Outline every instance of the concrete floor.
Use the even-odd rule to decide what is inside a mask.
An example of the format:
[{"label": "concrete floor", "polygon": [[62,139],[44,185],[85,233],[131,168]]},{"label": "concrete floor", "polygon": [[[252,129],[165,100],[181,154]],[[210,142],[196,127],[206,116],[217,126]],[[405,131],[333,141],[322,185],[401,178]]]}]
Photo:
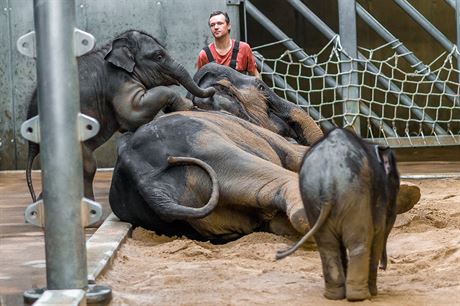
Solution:
[{"label": "concrete floor", "polygon": [[[16,171],[12,172],[0,172],[0,306],[12,306],[23,305],[23,292],[28,289],[46,287],[45,251],[44,244],[44,233],[42,229],[24,222],[24,210],[32,201],[28,190],[24,171]],[[97,172],[94,185],[96,201],[102,205],[104,218],[111,212],[108,202],[108,194],[112,172]],[[34,189],[39,192],[41,188],[41,181],[40,172],[34,171],[33,175]],[[87,239],[95,232],[96,228],[87,228],[85,231]]]},{"label": "concrete floor", "polygon": [[[44,242],[44,235],[41,229],[29,224],[25,224],[23,215],[26,207],[32,202],[26,184],[24,171],[15,171],[13,172],[0,172],[0,306],[12,306],[23,305],[23,292],[28,289],[46,287],[46,276]],[[404,162],[398,164],[402,176],[460,176],[460,162]],[[104,218],[111,213],[108,201],[108,195],[112,173],[107,171],[97,173],[94,185],[96,200],[103,206]],[[40,172],[35,170],[33,175],[35,190],[41,191]],[[87,228],[86,233],[88,239],[94,233],[95,228]]]}]

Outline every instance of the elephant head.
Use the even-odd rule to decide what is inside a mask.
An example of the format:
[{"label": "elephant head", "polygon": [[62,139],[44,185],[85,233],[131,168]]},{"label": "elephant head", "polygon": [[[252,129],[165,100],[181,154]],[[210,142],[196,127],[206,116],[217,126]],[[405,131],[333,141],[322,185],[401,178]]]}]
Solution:
[{"label": "elephant head", "polygon": [[198,87],[184,67],[172,58],[161,43],[155,38],[144,32],[136,30],[129,30],[120,35],[111,42],[103,51],[104,59],[115,66],[124,70],[134,77],[148,89],[158,86],[178,85],[181,84],[192,94],[199,97],[208,97],[213,95],[214,91],[212,88],[204,89]]},{"label": "elephant head", "polygon": [[219,65],[215,63],[209,63],[201,68],[194,76],[194,81],[201,87],[213,87],[216,91],[215,95],[211,97],[203,98],[188,94],[187,97],[192,100],[197,107],[204,109],[229,112],[234,115],[270,130],[283,136],[293,138],[300,143],[305,145],[311,144],[321,138],[323,134],[320,128],[308,114],[298,106],[283,99],[276,95],[262,80],[255,77],[242,74],[226,66]]}]

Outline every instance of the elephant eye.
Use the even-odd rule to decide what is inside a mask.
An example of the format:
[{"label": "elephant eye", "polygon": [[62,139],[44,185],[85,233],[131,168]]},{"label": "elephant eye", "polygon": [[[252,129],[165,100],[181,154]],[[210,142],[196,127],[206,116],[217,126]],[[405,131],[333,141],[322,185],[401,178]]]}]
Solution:
[{"label": "elephant eye", "polygon": [[257,87],[258,90],[260,91],[264,91],[265,89],[265,88],[262,84],[258,84]]},{"label": "elephant eye", "polygon": [[153,52],[150,57],[154,60],[158,61],[162,60],[164,56],[163,52],[157,51],[155,52]]}]

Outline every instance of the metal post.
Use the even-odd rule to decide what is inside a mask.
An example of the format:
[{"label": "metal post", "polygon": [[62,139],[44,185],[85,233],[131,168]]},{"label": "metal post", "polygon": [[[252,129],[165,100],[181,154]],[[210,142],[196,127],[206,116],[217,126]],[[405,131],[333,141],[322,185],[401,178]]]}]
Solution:
[{"label": "metal post", "polygon": [[355,0],[338,0],[339,18],[339,31],[341,44],[348,56],[348,57],[341,53],[342,60],[344,61],[341,65],[341,71],[342,75],[341,79],[343,88],[343,97],[345,101],[344,106],[344,113],[349,114],[345,116],[345,126],[349,125],[352,126],[356,133],[360,136],[359,105],[359,93],[357,69],[357,65],[355,60],[357,57],[357,41],[356,18],[356,4]]},{"label": "metal post", "polygon": [[47,268],[47,288],[52,290],[67,289],[82,289],[87,287],[87,272],[85,238],[82,223],[82,199],[83,195],[82,174],[82,154],[78,134],[79,92],[77,64],[74,47],[75,1],[52,1],[34,0],[34,16],[36,33],[37,53],[37,69],[38,91],[40,121],[41,157],[43,188],[43,198],[45,210],[45,244]]}]

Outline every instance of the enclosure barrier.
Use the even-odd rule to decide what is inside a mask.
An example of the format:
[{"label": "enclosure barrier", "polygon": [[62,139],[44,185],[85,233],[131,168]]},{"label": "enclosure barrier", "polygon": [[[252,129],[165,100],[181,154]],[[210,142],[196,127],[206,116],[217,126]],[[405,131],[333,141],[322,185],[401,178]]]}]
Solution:
[{"label": "enclosure barrier", "polygon": [[[245,10],[289,49],[277,59],[265,59],[256,51],[257,62],[264,80],[268,81],[276,92],[306,109],[318,123],[325,127],[326,123],[341,126],[351,126],[364,137],[395,147],[458,145],[460,141],[459,134],[459,70],[454,67],[458,53],[456,46],[446,40],[440,32],[403,0],[394,0],[444,46],[450,48],[427,66],[423,63],[362,7],[353,0],[339,1],[339,25],[341,38],[299,0],[286,0],[326,37],[331,41],[319,54],[308,55],[293,42],[247,0]],[[380,47],[370,50],[359,47],[360,52],[355,52],[356,22],[353,18],[355,13],[388,43]],[[342,45],[343,40],[347,42],[347,47]],[[393,54],[388,57],[388,48]]]}]

